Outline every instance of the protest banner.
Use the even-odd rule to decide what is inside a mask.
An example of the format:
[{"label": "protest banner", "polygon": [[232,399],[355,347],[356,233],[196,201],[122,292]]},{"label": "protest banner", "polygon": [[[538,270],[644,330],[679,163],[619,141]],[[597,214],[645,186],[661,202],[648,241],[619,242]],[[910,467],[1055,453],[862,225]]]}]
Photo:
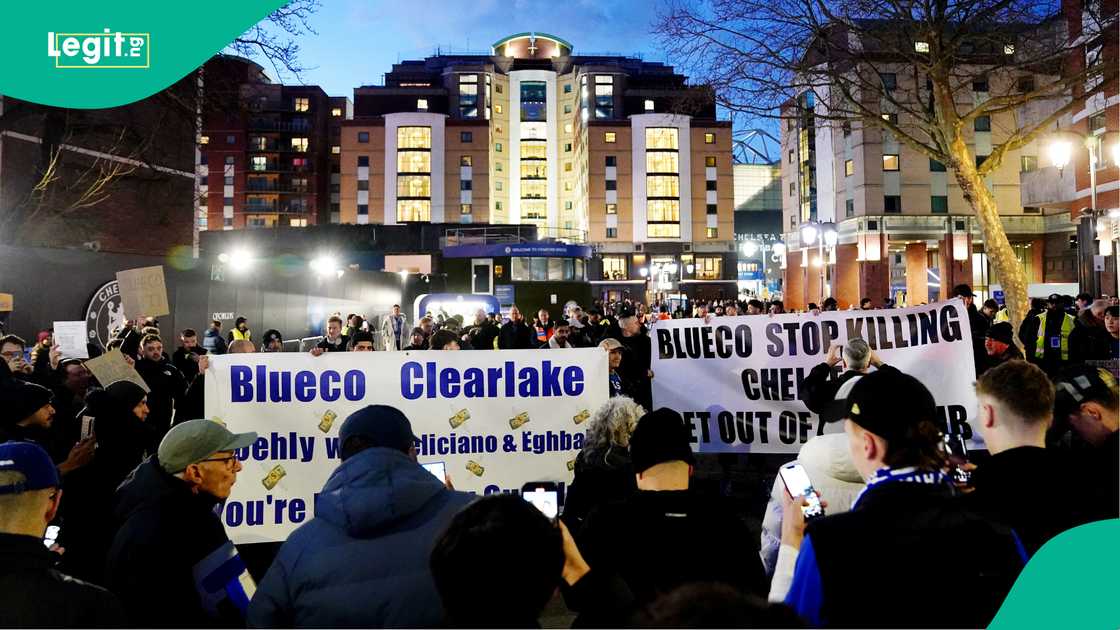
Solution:
[{"label": "protest banner", "polygon": [[152,266],[121,271],[116,274],[124,313],[129,318],[137,318],[142,316],[156,317],[170,314],[163,270],[163,266]]},{"label": "protest banner", "polygon": [[87,326],[84,320],[77,321],[55,321],[52,328],[54,341],[58,346],[63,358],[77,358],[84,359],[88,358],[87,335]]},{"label": "protest banner", "polygon": [[590,415],[608,398],[607,354],[596,348],[541,351],[329,353],[316,358],[308,353],[234,354],[211,356],[205,383],[205,416],[222,421],[233,432],[255,431],[260,435],[253,445],[237,453],[244,467],[221,516],[232,541],[239,543],[280,541],[314,514],[315,497],[339,463],[339,428],[349,414],[370,404],[383,404],[398,407],[411,421],[420,463],[442,462],[456,489],[484,494],[519,490],[526,481],[569,482]]},{"label": "protest banner", "polygon": [[107,387],[114,382],[125,380],[135,383],[149,393],[150,389],[133,366],[129,365],[123,354],[118,350],[111,350],[93,359],[87,360],[84,364],[102,386]]},{"label": "protest banner", "polygon": [[825,361],[831,344],[863,337],[883,362],[920,379],[933,394],[944,431],[967,438],[972,448],[983,448],[980,438],[968,422],[976,414],[975,373],[968,315],[961,299],[917,307],[886,310],[824,312],[820,314],[759,315],[711,319],[709,324],[699,319],[658,321],[651,332],[654,408],[665,406],[681,412],[690,430],[695,452],[796,453],[811,436],[843,431],[842,422],[825,424],[799,400],[800,384],[813,367]]}]

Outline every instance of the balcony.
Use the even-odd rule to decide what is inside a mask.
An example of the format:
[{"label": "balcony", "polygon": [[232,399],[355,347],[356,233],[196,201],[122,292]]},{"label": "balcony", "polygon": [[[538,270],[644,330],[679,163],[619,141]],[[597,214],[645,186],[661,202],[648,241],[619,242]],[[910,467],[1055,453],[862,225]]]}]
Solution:
[{"label": "balcony", "polygon": [[309,186],[301,186],[297,187],[287,182],[270,182],[258,183],[250,181],[247,185],[246,190],[250,193],[290,193],[305,194],[309,192]]},{"label": "balcony", "polygon": [[303,166],[297,167],[274,160],[272,160],[261,163],[250,162],[249,169],[249,173],[266,173],[270,172],[277,173],[310,173],[315,172],[311,166]]},{"label": "balcony", "polygon": [[1056,167],[1048,166],[1020,174],[1020,180],[1021,202],[1023,206],[1031,206],[1036,207],[1061,205],[1077,199],[1077,193],[1074,169],[1069,167],[1059,171]]},{"label": "balcony", "polygon": [[310,122],[306,120],[300,120],[286,121],[263,118],[254,118],[249,121],[249,126],[251,130],[274,131],[299,132],[307,133],[311,130]]}]

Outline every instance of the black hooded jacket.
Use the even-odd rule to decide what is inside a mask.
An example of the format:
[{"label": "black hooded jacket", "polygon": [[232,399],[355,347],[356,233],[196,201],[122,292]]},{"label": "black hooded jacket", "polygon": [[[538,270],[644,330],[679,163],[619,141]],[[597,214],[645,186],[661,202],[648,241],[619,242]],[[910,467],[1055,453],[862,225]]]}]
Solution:
[{"label": "black hooded jacket", "polygon": [[104,390],[93,391],[89,396],[83,415],[93,416],[93,431],[97,444],[93,459],[89,464],[71,473],[65,481],[62,509],[63,519],[60,542],[66,550],[64,565],[67,572],[81,579],[100,584],[104,583],[105,554],[115,532],[114,521],[107,514],[118,486],[143,460],[146,455],[155,451],[157,447],[155,432],[132,411],[146,394],[140,386],[128,381],[117,381]]}]

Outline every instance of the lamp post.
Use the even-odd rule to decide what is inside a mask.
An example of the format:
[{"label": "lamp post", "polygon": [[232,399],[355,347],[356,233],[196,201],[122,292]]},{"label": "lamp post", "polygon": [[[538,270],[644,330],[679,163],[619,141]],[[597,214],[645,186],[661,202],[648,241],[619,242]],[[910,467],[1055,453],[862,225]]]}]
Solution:
[{"label": "lamp post", "polygon": [[[1053,165],[1058,168],[1060,177],[1073,156],[1074,143],[1070,138],[1079,139],[1088,151],[1089,159],[1090,199],[1090,207],[1087,215],[1083,210],[1080,218],[1082,226],[1087,229],[1078,229],[1078,278],[1081,289],[1087,289],[1095,296],[1100,294],[1100,272],[1086,267],[1085,262],[1096,255],[1107,256],[1112,253],[1111,239],[1098,232],[1097,175],[1098,162],[1104,158],[1097,149],[1103,148],[1105,137],[1113,134],[1083,134],[1069,130],[1064,130],[1052,139],[1047,149],[1048,155]],[[1113,166],[1120,166],[1120,141],[1111,147]],[[1088,245],[1095,237],[1098,241],[1097,251],[1093,251]]]},{"label": "lamp post", "polygon": [[818,254],[815,264],[820,270],[820,294],[819,301],[822,302],[827,297],[826,290],[828,265],[831,263],[824,258],[826,244],[831,255],[834,250],[838,236],[834,223],[828,222],[821,223],[810,222],[802,225],[800,232],[802,243],[810,246],[816,241]]}]

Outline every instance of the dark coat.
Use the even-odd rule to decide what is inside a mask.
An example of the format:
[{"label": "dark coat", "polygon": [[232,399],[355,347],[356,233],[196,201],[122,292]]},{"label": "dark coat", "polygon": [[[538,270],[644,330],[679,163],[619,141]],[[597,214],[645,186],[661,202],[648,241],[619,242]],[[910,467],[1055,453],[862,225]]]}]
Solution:
[{"label": "dark coat", "polygon": [[986,335],[991,323],[989,319],[979,312],[974,303],[967,308],[974,356],[975,374],[980,375],[984,370],[987,363],[987,356],[985,348],[985,343]]},{"label": "dark coat", "polygon": [[343,352],[348,350],[349,338],[347,335],[340,335],[340,343],[337,345],[331,344],[325,336],[315,347],[320,348],[328,352]]},{"label": "dark coat", "polygon": [[248,623],[254,627],[435,627],[444,616],[429,564],[433,543],[459,510],[475,499],[473,494],[451,491],[401,451],[373,447],[355,455],[339,465],[317,497],[315,517],[295,530],[284,544],[249,605]]},{"label": "dark coat", "polygon": [[597,508],[605,504],[624,500],[637,491],[635,476],[627,449],[622,447],[614,447],[607,449],[585,449],[577,456],[574,471],[574,478],[566,493],[562,518],[574,535],[578,534],[587,516]]},{"label": "dark coat", "polygon": [[181,373],[188,384],[192,382],[199,373],[198,361],[198,357],[207,354],[206,350],[199,345],[194,348],[189,350],[184,347],[179,347],[172,355],[172,362]]},{"label": "dark coat", "polygon": [[479,350],[489,350],[494,349],[494,342],[499,334],[499,330],[497,326],[488,320],[481,324],[472,326],[467,333],[468,339],[472,349]]},{"label": "dark coat", "polygon": [[[824,422],[835,422],[843,418],[845,412],[846,394],[852,386],[844,387],[848,383],[864,375],[862,372],[851,370],[836,375],[833,370],[825,361],[812,368],[805,378],[800,389],[802,399],[809,410],[820,415]],[[882,364],[878,369],[894,369]],[[842,389],[845,395],[837,396]]]},{"label": "dark coat", "polygon": [[118,599],[102,588],[71,577],[53,568],[58,555],[46,549],[40,537],[0,533],[0,627],[40,627],[71,628],[79,627],[114,628],[125,625],[124,612]]},{"label": "dark coat", "polygon": [[628,382],[633,389],[635,401],[646,409],[653,409],[652,394],[652,382],[648,375],[651,365],[652,352],[650,337],[644,329],[638,334],[631,337],[624,336],[621,332],[612,336],[620,342],[626,350],[623,354],[623,359],[618,371],[624,382]]},{"label": "dark coat", "polygon": [[816,601],[820,619],[806,619],[812,625],[827,627],[987,627],[1026,562],[1020,544],[1011,530],[965,510],[950,484],[931,485],[898,481],[870,487],[850,511],[815,520],[808,525],[787,602],[804,615],[806,602]]},{"label": "dark coat", "polygon": [[[587,518],[576,542],[589,565],[597,572],[618,574],[630,589],[639,605],[648,603],[681,585],[692,582],[724,582],[745,592],[765,597],[768,586],[758,553],[757,536],[752,536],[746,522],[719,496],[699,496],[693,491],[638,491],[623,501],[599,506]],[[713,545],[705,553],[706,541]]]},{"label": "dark coat", "polygon": [[156,457],[151,457],[135,470],[116,492],[115,516],[121,524],[109,549],[106,573],[107,587],[123,601],[130,625],[146,627],[235,627],[244,625],[243,606],[249,601],[241,581],[250,579],[241,558],[228,538],[217,513],[218,499],[205,493],[193,494],[186,483],[163,471]]},{"label": "dark coat", "polygon": [[1024,355],[1015,344],[1009,344],[1007,349],[1002,353],[998,355],[986,355],[985,370],[986,371],[1012,360],[1024,360]]},{"label": "dark coat", "polygon": [[169,360],[153,361],[145,358],[137,361],[135,365],[136,370],[150,389],[147,399],[150,412],[146,422],[162,437],[170,427],[175,407],[182,405],[187,388],[187,382],[180,371]]},{"label": "dark coat", "polygon": [[499,349],[531,349],[536,347],[533,329],[528,326],[523,320],[516,322],[511,320],[502,326],[499,333]]},{"label": "dark coat", "polygon": [[75,577],[103,585],[106,554],[116,532],[116,522],[108,515],[108,507],[112,506],[117,488],[149,453],[154,453],[158,446],[154,431],[135,416],[130,408],[115,404],[103,389],[91,393],[89,403],[83,414],[93,416],[97,447],[90,463],[67,476],[62,506],[64,520],[59,541],[66,550],[63,561],[64,569]]},{"label": "dark coat", "polygon": [[1094,318],[1089,309],[1085,309],[1077,316],[1074,329],[1070,334],[1068,342],[1070,362],[1080,362],[1090,360],[1107,360],[1113,358],[1113,347],[1115,342],[1103,323]]},{"label": "dark coat", "polygon": [[219,331],[209,328],[204,334],[202,338],[201,344],[204,350],[211,354],[225,354],[228,350],[228,344]]},{"label": "dark coat", "polygon": [[995,454],[985,460],[973,473],[972,480],[974,491],[964,497],[965,504],[971,509],[1011,528],[1018,534],[1028,554],[1032,555],[1046,542],[1061,532],[1088,521],[1085,511],[1085,499],[1078,490],[1080,483],[1070,472],[1073,468],[1067,462],[1065,458],[1051,450],[1037,447],[1019,447]]}]

